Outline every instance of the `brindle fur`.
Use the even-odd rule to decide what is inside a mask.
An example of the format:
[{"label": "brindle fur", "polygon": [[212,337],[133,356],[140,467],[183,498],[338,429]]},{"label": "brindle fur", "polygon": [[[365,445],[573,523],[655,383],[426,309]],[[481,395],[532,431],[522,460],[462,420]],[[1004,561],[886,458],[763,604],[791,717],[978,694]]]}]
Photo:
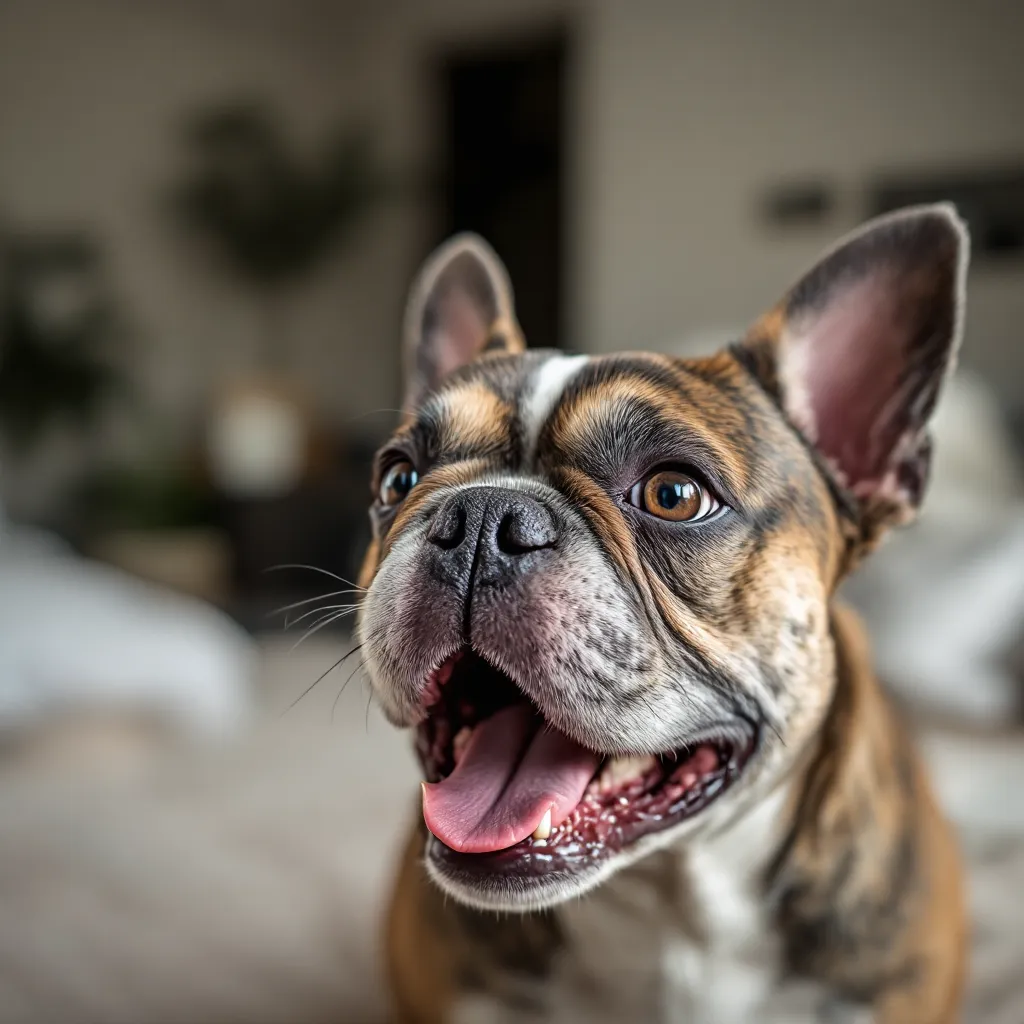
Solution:
[{"label": "brindle fur", "polygon": [[[958,849],[938,809],[904,726],[872,674],[865,640],[854,614],[837,602],[833,607],[833,633],[837,650],[837,681],[833,700],[787,813],[786,835],[763,878],[763,897],[770,906],[784,946],[783,969],[795,976],[820,980],[851,1003],[872,1005],[876,1024],[952,1024],[957,1021],[966,963],[966,923]],[[460,994],[482,990],[503,995],[514,1004],[522,990],[541,986],[566,951],[557,909],[534,915],[500,916],[450,903],[428,878],[421,862],[426,831],[419,817],[406,846],[388,920],[386,957],[402,1024],[442,1024],[450,1019]],[[675,872],[656,869],[650,878],[680,930],[695,928],[686,894],[677,891]]]},{"label": "brindle fur", "polygon": [[[680,670],[694,685],[680,699],[760,712],[775,777],[752,793],[762,803],[785,796],[769,831],[755,885],[783,974],[814,980],[834,997],[870,1008],[878,1024],[951,1024],[957,1020],[965,960],[964,909],[956,845],[932,798],[911,740],[876,680],[860,626],[834,599],[838,584],[887,527],[910,517],[923,492],[929,446],[925,427],[956,342],[956,252],[941,254],[931,277],[917,264],[930,258],[910,250],[911,274],[885,249],[883,262],[927,313],[903,382],[914,408],[894,426],[909,437],[895,481],[882,496],[853,495],[831,457],[797,428],[802,410],[788,407],[779,368],[788,323],[825,302],[835,283],[878,255],[857,241],[820,264],[740,345],[705,360],[684,361],[654,354],[591,358],[560,393],[532,442],[522,414],[531,380],[551,354],[524,351],[501,274],[492,293],[473,279],[483,317],[473,359],[431,381],[431,357],[415,349],[422,330],[437,331],[438,285],[451,265],[451,249],[431,262],[412,302],[411,401],[388,450],[414,452],[424,478],[395,513],[376,508],[372,541],[359,581],[369,587],[397,541],[423,527],[446,488],[523,474],[539,480],[571,508],[617,579],[628,580],[643,639],[607,629],[608,609],[593,595],[577,603],[558,590],[556,631],[589,636],[595,662],[581,663],[578,649],[543,650],[552,667],[581,680],[573,707],[619,720],[656,705]],[[409,839],[389,915],[387,956],[400,1022],[442,1024],[472,993],[484,993],[527,1020],[552,1006],[551,978],[574,959],[570,904],[510,916],[470,908],[443,894],[423,866],[425,828],[420,820]],[[737,516],[709,523],[704,533],[666,532],[664,523],[626,516],[611,496],[670,452],[700,467]],[[651,896],[660,929],[700,938],[700,899],[686,879],[687,842],[652,850],[599,890],[611,898],[625,873]],[[415,694],[384,690],[384,709],[400,725],[413,721]],[[508,643],[507,608],[496,627],[481,619],[483,643]],[[948,246],[948,229],[914,241]],[[435,638],[404,636],[405,650]],[[375,639],[364,606],[363,640]],[[542,707],[548,717],[566,709]]]}]

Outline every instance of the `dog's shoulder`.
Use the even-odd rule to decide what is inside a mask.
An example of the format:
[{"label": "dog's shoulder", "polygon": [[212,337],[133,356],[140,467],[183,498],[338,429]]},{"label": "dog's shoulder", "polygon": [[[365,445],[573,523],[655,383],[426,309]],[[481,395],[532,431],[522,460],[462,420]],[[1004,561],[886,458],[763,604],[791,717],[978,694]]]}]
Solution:
[{"label": "dog's shoulder", "polygon": [[870,669],[866,639],[853,613],[837,606],[833,618],[838,676],[831,709],[801,771],[730,829],[703,842],[645,857],[579,902],[543,914],[501,915],[476,911],[446,900],[427,878],[422,863],[424,833],[420,822],[409,841],[390,923],[389,958],[407,1022],[450,1020],[473,991],[504,1011],[539,1018],[555,998],[561,1019],[612,1019],[626,1007],[659,1018],[669,1004],[715,1013],[756,1005],[782,974],[810,981],[850,1002],[873,1005],[880,1021],[907,1021],[927,1009],[926,1019],[953,1021],[963,979],[965,922],[956,843],[936,807],[909,734]]},{"label": "dog's shoulder", "polygon": [[833,611],[833,633],[837,654],[837,679],[832,705],[794,798],[789,832],[767,876],[768,894],[782,938],[786,964],[794,974],[820,980],[849,999],[874,1005],[881,1021],[954,1020],[963,978],[965,920],[958,851],[951,831],[939,812],[906,725],[877,682],[871,668],[867,640],[854,613],[838,605]]}]

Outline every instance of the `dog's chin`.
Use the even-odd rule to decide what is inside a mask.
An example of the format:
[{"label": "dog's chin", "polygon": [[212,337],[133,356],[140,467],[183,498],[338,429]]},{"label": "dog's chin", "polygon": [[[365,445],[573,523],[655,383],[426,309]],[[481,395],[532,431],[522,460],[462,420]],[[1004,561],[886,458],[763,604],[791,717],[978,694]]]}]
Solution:
[{"label": "dog's chin", "polygon": [[[634,861],[699,829],[708,808],[722,809],[733,800],[721,800],[746,772],[759,744],[757,724],[738,717],[702,731],[687,742],[656,755],[637,756],[598,750],[593,773],[578,803],[559,820],[503,848],[468,851],[454,849],[433,834],[428,835],[424,855],[428,875],[453,899],[479,909],[523,912],[542,909],[579,897]],[[428,779],[440,783],[453,773],[478,726],[513,705],[530,703],[509,677],[467,649],[442,664],[428,686],[428,713],[417,729],[417,750]],[[542,712],[532,705],[541,729],[548,728]]]},{"label": "dog's chin", "polygon": [[635,858],[614,855],[603,862],[588,862],[581,858],[565,863],[550,857],[545,864],[541,859],[544,854],[533,853],[525,856],[511,849],[492,854],[463,854],[455,852],[428,832],[423,859],[428,875],[443,892],[461,903],[479,910],[523,913],[547,909],[587,893]]}]

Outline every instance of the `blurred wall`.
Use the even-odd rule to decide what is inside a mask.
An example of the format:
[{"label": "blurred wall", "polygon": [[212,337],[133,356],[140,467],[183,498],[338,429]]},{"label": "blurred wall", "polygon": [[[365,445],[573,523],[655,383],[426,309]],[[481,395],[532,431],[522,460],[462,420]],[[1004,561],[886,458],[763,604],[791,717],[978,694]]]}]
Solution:
[{"label": "blurred wall", "polygon": [[[429,169],[435,156],[438,117],[430,87],[431,59],[448,44],[493,41],[557,18],[567,18],[575,34],[570,182],[571,345],[589,349],[671,346],[689,333],[738,328],[769,303],[819,248],[861,218],[858,189],[871,171],[1024,158],[1024,5],[995,0],[922,0],[841,2],[722,0],[715,4],[646,0],[531,0],[484,4],[462,0],[363,2],[222,0],[132,3],[125,0],[6,0],[0,8],[0,204],[26,224],[71,220],[95,224],[108,241],[120,285],[146,333],[138,373],[157,404],[179,415],[192,411],[212,382],[247,362],[255,329],[245,306],[222,283],[181,259],[155,206],[175,167],[177,118],[190,107],[243,89],[267,94],[310,136],[342,111],[371,116],[388,156],[410,168]],[[397,332],[406,283],[430,236],[430,198],[412,197],[379,217],[356,255],[312,282],[303,300],[296,362],[326,410],[343,423],[396,402]],[[967,362],[985,370],[1010,401],[1024,404],[1023,288],[1020,268],[980,269],[973,277]],[[833,221],[807,231],[771,232],[758,220],[756,205],[765,187],[810,173],[835,178],[845,200]]]},{"label": "blurred wall", "polygon": [[[562,17],[574,28],[576,53],[572,77],[574,137],[571,141],[569,235],[573,256],[569,345],[600,351],[626,347],[675,347],[690,335],[717,338],[750,322],[824,246],[864,218],[866,178],[879,171],[940,169],[1024,159],[1024,5],[995,0],[921,0],[845,2],[722,0],[713,4],[664,0],[537,0],[519,4],[478,4],[463,0],[385,3],[361,21],[360,65],[385,123],[429,162],[436,119],[423,60],[437,46],[494,42]],[[1009,403],[1024,407],[1024,266],[980,267],[972,278],[969,335],[964,362],[985,371]],[[759,218],[757,206],[767,187],[809,175],[835,181],[841,201],[835,217],[812,229],[770,230]],[[401,298],[395,295],[378,303],[382,311]]]},{"label": "blurred wall", "polygon": [[[184,116],[213,103],[251,95],[269,100],[287,119],[302,144],[313,144],[341,116],[365,117],[368,105],[345,70],[352,56],[345,14],[359,5],[340,2],[324,5],[266,0],[51,0],[5,0],[0,6],[0,216],[27,229],[84,225],[95,229],[111,261],[114,280],[138,331],[134,370],[153,408],[168,415],[172,426],[184,427],[212,386],[250,365],[262,327],[249,299],[185,248],[162,205],[180,167]],[[394,304],[379,316],[370,295],[386,281],[389,300],[402,288],[409,258],[388,250],[386,239],[403,235],[387,231],[387,213],[376,221],[383,230],[308,284],[298,302],[292,333],[298,349],[291,358],[322,405],[349,413],[389,403],[394,377],[390,343],[383,361],[374,347],[384,323],[389,343],[400,318]],[[365,331],[367,315],[376,336]]]},{"label": "blurred wall", "polygon": [[[587,69],[584,196],[594,218],[585,220],[580,250],[585,288],[580,306],[580,335],[599,348],[655,343],[685,330],[743,325],[766,306],[823,245],[864,217],[856,189],[875,170],[920,169],[1024,157],[1024,5],[993,0],[929,0],[761,3],[751,0],[672,4],[649,1],[604,4],[594,18]],[[972,278],[966,361],[987,370],[1009,400],[1024,402],[1024,267],[1019,261],[1014,268],[979,268]],[[766,185],[809,174],[834,179],[847,195],[841,215],[818,230],[773,233],[757,221],[755,205]]]}]

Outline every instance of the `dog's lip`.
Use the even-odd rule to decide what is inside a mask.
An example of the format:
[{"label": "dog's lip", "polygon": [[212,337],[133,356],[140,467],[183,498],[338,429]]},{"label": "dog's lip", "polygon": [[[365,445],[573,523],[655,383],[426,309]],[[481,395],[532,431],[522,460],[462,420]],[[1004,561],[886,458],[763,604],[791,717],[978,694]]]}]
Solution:
[{"label": "dog's lip", "polygon": [[439,703],[443,686],[448,681],[455,666],[470,648],[468,644],[460,643],[449,648],[445,648],[433,659],[432,666],[425,674],[416,701],[414,726],[422,723]]},{"label": "dog's lip", "polygon": [[674,808],[653,823],[642,819],[629,822],[624,832],[612,830],[608,839],[556,843],[531,837],[506,849],[485,853],[463,853],[454,851],[428,832],[425,854],[433,872],[470,896],[469,900],[485,907],[493,897],[504,907],[544,906],[569,877],[584,884],[644,840],[690,820],[696,819],[741,777],[755,758],[760,745],[761,729],[744,720],[725,724],[724,731],[701,731],[702,743],[709,743],[719,736],[730,742],[744,734],[747,742],[733,750],[730,763],[707,791],[700,787],[691,805]]},{"label": "dog's lip", "polygon": [[[622,746],[598,750],[604,758],[652,756],[664,758],[683,748],[696,746],[703,743],[727,742],[740,746],[748,745],[752,747],[749,757],[760,743],[761,719],[737,708],[729,719],[714,723],[683,737],[667,749],[638,746]],[[443,688],[450,679],[456,665],[467,655],[474,655],[492,665],[513,684],[525,700],[532,704],[547,721],[551,718],[548,712],[526,693],[512,671],[502,665],[498,665],[486,654],[477,650],[472,644],[465,642],[444,651],[435,658],[433,666],[426,674],[419,695],[415,725],[421,725],[441,702]]]},{"label": "dog's lip", "polygon": [[[578,806],[548,840],[536,835],[505,848],[466,853],[452,849],[432,836],[427,853],[440,873],[458,876],[471,886],[486,886],[487,880],[509,875],[541,883],[557,874],[576,874],[612,860],[642,839],[699,815],[741,776],[759,746],[760,728],[757,721],[736,709],[724,720],[688,734],[666,752],[632,748],[604,751],[599,767]],[[447,690],[454,668],[470,649],[464,647],[442,658],[429,675],[422,692],[423,719],[418,730],[419,753],[430,780],[445,779],[458,761],[454,746],[456,734],[472,730],[509,701],[519,698],[530,703],[513,679],[477,653],[487,670],[505,676],[506,693],[478,718],[452,716],[452,707],[459,707],[473,691]],[[631,758],[648,761],[643,775],[627,772],[621,784],[618,761]],[[447,740],[441,754],[430,744],[443,726]],[[717,760],[700,751],[710,746]],[[688,764],[694,766],[694,772],[679,774]],[[473,675],[460,680],[472,686]]]},{"label": "dog's lip", "polygon": [[464,655],[464,644],[451,651],[442,655],[427,673],[419,699],[419,708],[422,717],[427,716],[432,708],[441,701],[441,688],[448,680],[456,662]]}]

